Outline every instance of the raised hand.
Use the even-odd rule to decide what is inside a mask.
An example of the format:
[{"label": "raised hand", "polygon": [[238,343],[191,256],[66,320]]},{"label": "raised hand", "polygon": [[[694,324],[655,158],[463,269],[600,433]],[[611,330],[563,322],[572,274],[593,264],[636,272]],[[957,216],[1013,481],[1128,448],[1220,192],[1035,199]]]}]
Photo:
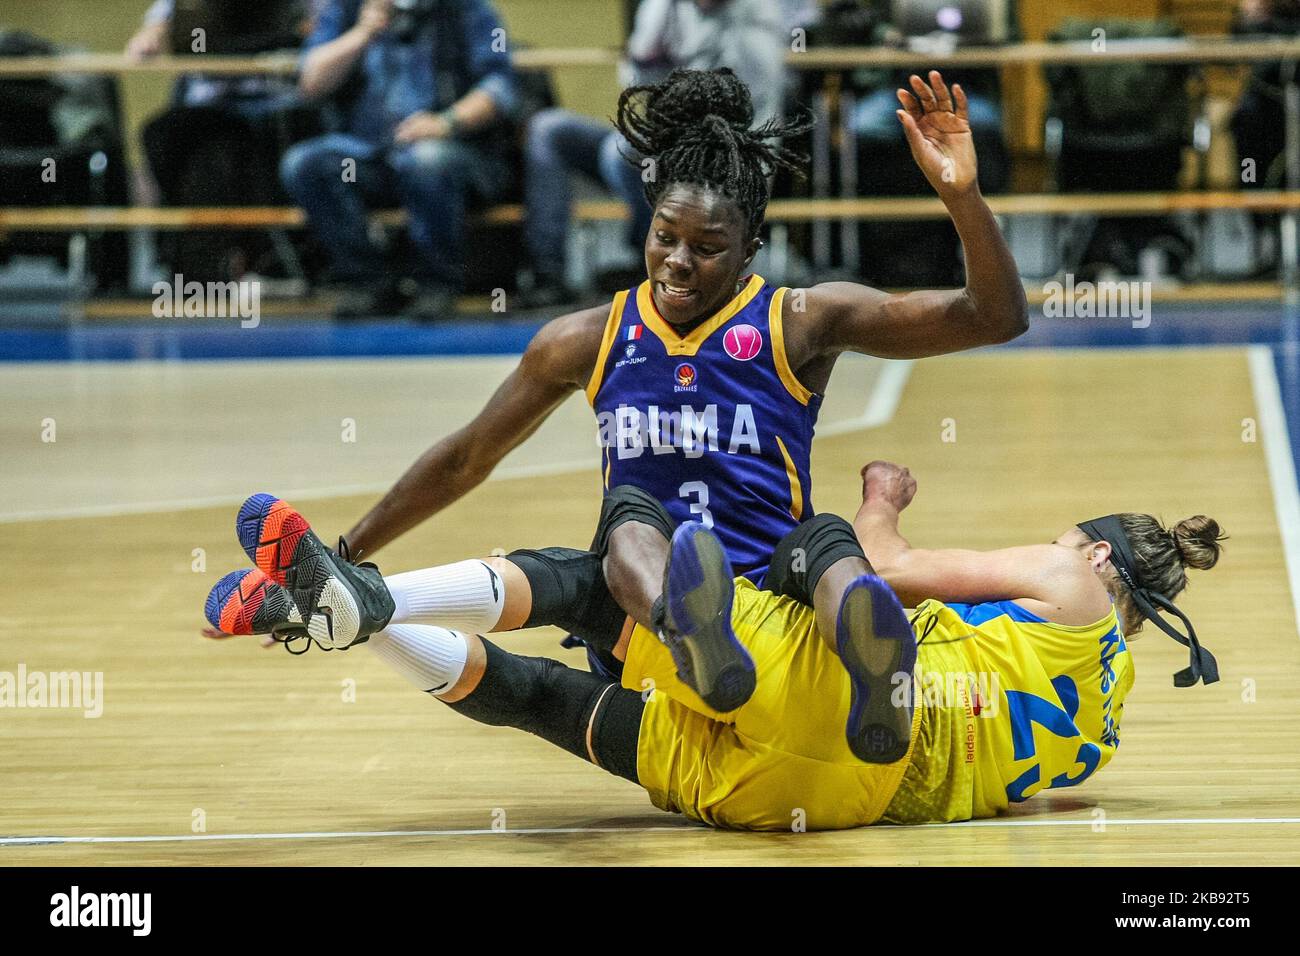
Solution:
[{"label": "raised hand", "polygon": [[891,462],[876,460],[861,468],[861,476],[863,480],[863,498],[865,502],[879,501],[888,503],[901,512],[910,504],[917,490],[917,484],[907,468]]},{"label": "raised hand", "polygon": [[899,89],[896,93],[903,108],[897,111],[914,158],[937,193],[945,199],[978,189],[976,155],[968,115],[967,99],[959,84],[954,84],[950,92],[939,71],[931,70],[928,83],[915,74],[909,80],[912,90]]}]

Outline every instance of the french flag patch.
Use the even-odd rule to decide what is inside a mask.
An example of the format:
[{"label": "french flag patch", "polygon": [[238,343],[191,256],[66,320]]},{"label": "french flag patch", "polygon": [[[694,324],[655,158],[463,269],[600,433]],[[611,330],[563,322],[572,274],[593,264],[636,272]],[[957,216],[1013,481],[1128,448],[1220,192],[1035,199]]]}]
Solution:
[{"label": "french flag patch", "polygon": [[625,341],[634,341],[640,338],[643,330],[643,326],[638,324],[626,328],[625,333]]}]

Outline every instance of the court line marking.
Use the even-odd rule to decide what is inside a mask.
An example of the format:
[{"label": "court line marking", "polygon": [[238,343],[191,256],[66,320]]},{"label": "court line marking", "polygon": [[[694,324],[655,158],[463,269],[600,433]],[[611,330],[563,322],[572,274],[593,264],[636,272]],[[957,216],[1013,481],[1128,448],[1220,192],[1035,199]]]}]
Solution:
[{"label": "court line marking", "polygon": [[[0,515],[0,524],[27,521],[135,515],[161,513],[238,505],[248,498],[247,494],[238,496],[212,496],[115,505],[98,505],[42,511],[17,512]],[[598,475],[600,459],[594,454],[591,461],[582,463],[572,461],[543,464],[509,466],[496,470],[487,481],[542,477],[590,470]],[[287,499],[317,500],[356,495],[381,493],[391,489],[395,479],[388,482],[292,489],[283,492],[281,496]]]},{"label": "court line marking", "polygon": [[833,423],[815,430],[818,437],[833,436],[854,431],[878,427],[892,420],[900,403],[902,394],[915,364],[914,360],[884,360],[885,364],[873,387],[867,403],[862,414],[856,418]]},{"label": "court line marking", "polygon": [[[34,521],[152,514],[240,505],[247,498],[247,494],[236,496],[214,496],[112,505],[91,505],[60,509],[17,512],[0,514],[0,524]],[[895,415],[905,386],[914,364],[912,360],[881,360],[886,363],[872,388],[863,412],[857,417],[835,422],[817,429],[817,436],[829,436],[878,427],[889,422]],[[567,461],[538,464],[506,466],[495,470],[486,481],[494,481],[543,477],[587,471],[599,472],[600,458],[594,453],[589,461]],[[279,493],[282,498],[298,500],[318,500],[357,495],[381,494],[393,486],[395,479],[374,483],[290,489]]]},{"label": "court line marking", "polygon": [[[213,842],[451,837],[463,836],[506,835],[526,836],[588,834],[640,834],[656,832],[719,832],[710,828],[686,825],[634,827],[554,827],[550,828],[414,830],[209,834],[115,836],[54,836],[0,837],[0,847],[32,845],[181,843]],[[994,819],[923,825],[923,829],[1087,826],[1092,827],[1196,825],[1300,825],[1300,817],[1278,817],[1274,818],[1202,818],[1064,819]],[[891,830],[916,829],[891,826]]]},{"label": "court line marking", "polygon": [[1248,349],[1248,359],[1267,467],[1272,488],[1277,522],[1281,538],[1298,633],[1300,633],[1300,492],[1281,394],[1272,350],[1269,346],[1255,345]]}]

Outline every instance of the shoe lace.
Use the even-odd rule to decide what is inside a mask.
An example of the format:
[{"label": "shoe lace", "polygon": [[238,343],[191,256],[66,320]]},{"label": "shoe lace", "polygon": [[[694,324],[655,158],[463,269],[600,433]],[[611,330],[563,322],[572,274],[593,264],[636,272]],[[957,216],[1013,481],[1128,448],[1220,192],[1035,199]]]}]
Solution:
[{"label": "shoe lace", "polygon": [[[319,646],[322,651],[328,652],[334,649],[320,643],[314,638],[300,625],[295,625],[274,629],[269,636],[275,641],[282,644],[288,653],[295,656],[300,656],[308,651],[314,645]],[[295,649],[295,641],[304,642]]]},{"label": "shoe lace", "polygon": [[[300,656],[308,652],[313,645],[318,647],[324,652],[330,652],[337,648],[323,644],[309,633],[304,624],[290,624],[272,630],[270,637],[283,645],[288,653],[294,656]],[[336,552],[343,560],[354,563],[351,548],[344,535],[339,535]],[[371,563],[364,563],[362,567],[378,567]],[[365,639],[354,641],[354,644],[364,643]],[[295,645],[299,640],[303,643]],[[311,613],[315,613],[314,607]]]},{"label": "shoe lace", "polygon": [[368,568],[378,570],[378,566],[373,562],[359,560],[361,556],[362,552],[358,552],[354,557],[351,547],[344,536],[340,535],[338,541],[337,549],[335,553],[346,562],[356,565],[357,567]]}]

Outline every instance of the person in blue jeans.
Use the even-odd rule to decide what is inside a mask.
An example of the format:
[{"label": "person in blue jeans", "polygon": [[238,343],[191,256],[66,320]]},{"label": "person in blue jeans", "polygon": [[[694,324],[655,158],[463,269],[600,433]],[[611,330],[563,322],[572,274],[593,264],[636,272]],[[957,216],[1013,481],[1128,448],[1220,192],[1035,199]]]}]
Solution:
[{"label": "person in blue jeans", "polygon": [[[486,0],[415,0],[396,10],[392,0],[329,0],[304,48],[299,89],[311,98],[333,96],[341,119],[339,130],[298,144],[285,155],[280,172],[285,188],[306,213],[311,228],[329,253],[335,278],[349,285],[337,308],[342,318],[404,311],[419,320],[447,316],[463,281],[464,223],[468,204],[497,199],[509,183],[510,169],[502,149],[501,125],[513,117],[519,98],[499,18]],[[408,214],[410,240],[417,254],[416,278],[420,292],[410,298],[368,232],[369,209],[400,204]]]},{"label": "person in blue jeans", "polygon": [[529,121],[525,151],[526,238],[534,269],[534,287],[525,300],[529,307],[547,307],[571,302],[574,296],[565,283],[564,274],[573,190],[569,175],[573,170],[599,183],[628,205],[630,216],[626,238],[629,249],[642,245],[651,221],[651,210],[644,197],[640,167],[632,163],[638,158],[626,141],[610,124],[556,107],[539,112]]},{"label": "person in blue jeans", "polygon": [[[900,105],[895,93],[903,74],[875,68],[855,71],[849,78],[849,88],[859,92],[847,122],[857,145],[857,194],[863,196],[916,196],[928,194],[930,188],[923,176],[918,175],[896,117]],[[959,239],[949,224],[930,221],[897,221],[860,224],[861,260],[855,264],[867,278],[882,286],[943,286],[960,282]],[[999,71],[994,68],[974,68],[957,75],[968,99],[968,121],[978,158],[978,181],[982,192],[990,195],[1005,191],[1010,182],[1011,160],[1004,132]],[[897,8],[887,0],[861,0],[860,7],[874,12],[873,44],[904,48],[906,40],[893,19]],[[1015,0],[1000,6],[1006,19],[1002,35],[1011,43],[1020,37]],[[937,253],[921,262],[910,251],[923,246]]]},{"label": "person in blue jeans", "polygon": [[[610,123],[555,107],[536,113],[528,123],[525,150],[526,241],[533,266],[534,286],[525,303],[538,308],[572,303],[576,298],[565,282],[566,252],[573,193],[568,174],[578,172],[602,185],[628,206],[629,218],[626,240],[632,275],[611,274],[608,291],[616,291],[643,279],[640,253],[653,218],[646,198],[641,159]],[[640,0],[621,71],[626,86],[662,81],[675,68],[706,69],[730,67],[750,90],[758,122],[780,117],[786,76],[785,55],[790,40],[781,9],[767,0]]]},{"label": "person in blue jeans", "polygon": [[[923,178],[910,175],[914,168],[897,120],[898,101],[895,92],[906,73],[867,69],[850,76],[850,86],[860,91],[849,122],[859,148],[860,189],[865,193],[887,195],[925,195],[929,188]],[[986,194],[1004,190],[1009,180],[1009,154],[1003,130],[999,71],[990,67],[966,70],[959,78],[967,95],[968,119],[979,157],[978,183]],[[900,28],[894,24],[895,6],[888,0],[861,0],[861,6],[874,15],[873,43],[901,48],[905,41]],[[1009,0],[999,9],[1005,20],[1001,34],[1007,42],[1018,42],[1021,37],[1016,0]],[[989,12],[992,16],[999,7],[994,4]]]}]

